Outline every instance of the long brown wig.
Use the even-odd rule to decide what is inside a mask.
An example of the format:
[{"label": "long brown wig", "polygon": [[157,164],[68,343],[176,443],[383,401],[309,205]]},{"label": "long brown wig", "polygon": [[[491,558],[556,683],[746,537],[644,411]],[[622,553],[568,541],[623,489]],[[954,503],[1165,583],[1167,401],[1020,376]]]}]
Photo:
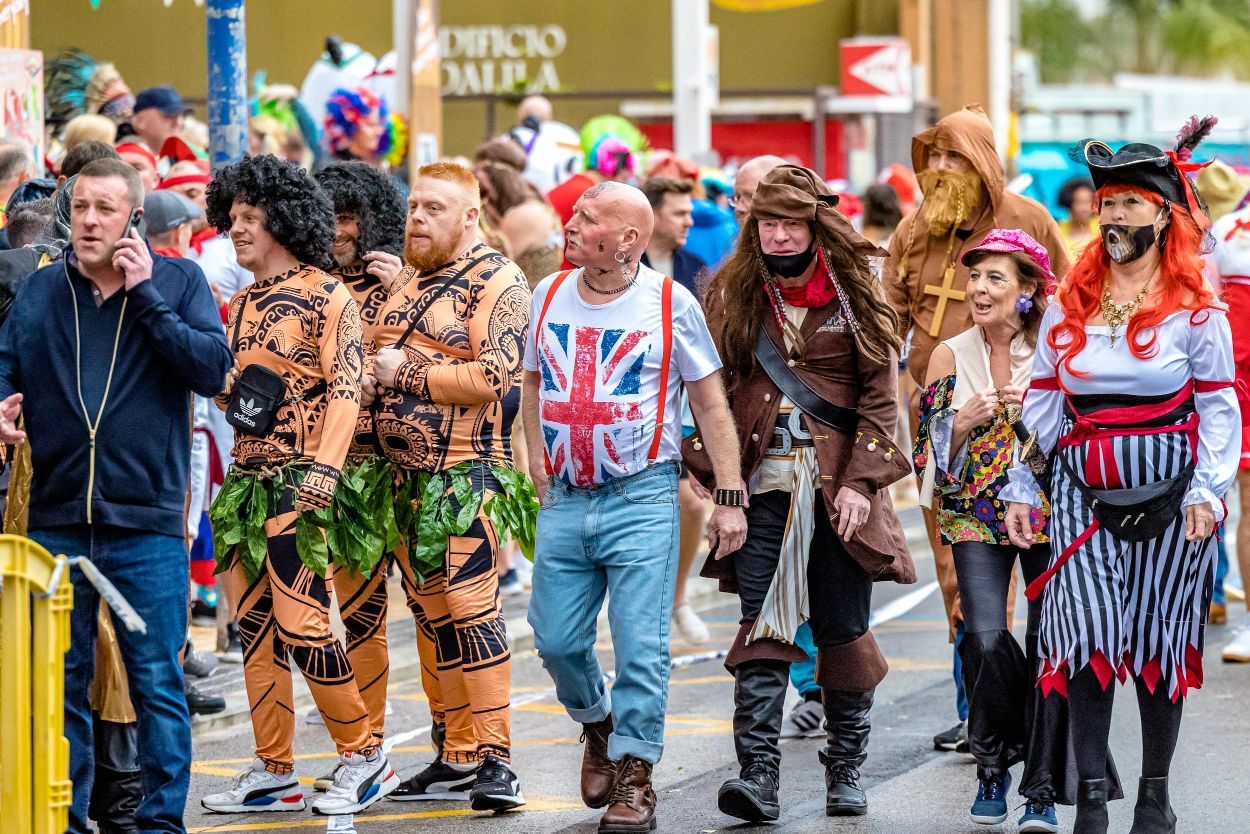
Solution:
[{"label": "long brown wig", "polygon": [[[774,280],[764,262],[756,218],[750,218],[743,227],[735,250],[713,277],[705,294],[709,306],[720,305],[721,313],[715,337],[727,372],[727,387],[731,389],[752,374],[756,364],[754,350],[762,324],[772,315],[765,284]],[[883,287],[867,261],[821,224],[809,222],[809,226],[831,272],[847,295],[847,301],[858,326],[854,331],[854,338],[862,357],[868,362],[881,363],[895,360],[901,347],[896,315],[886,299]],[[796,353],[803,355],[806,345],[792,332]]]}]

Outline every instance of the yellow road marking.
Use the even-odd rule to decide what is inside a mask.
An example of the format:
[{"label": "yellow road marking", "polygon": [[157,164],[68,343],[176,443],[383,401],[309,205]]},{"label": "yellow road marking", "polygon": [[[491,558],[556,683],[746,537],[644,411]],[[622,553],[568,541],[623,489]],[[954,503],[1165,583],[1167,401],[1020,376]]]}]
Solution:
[{"label": "yellow road marking", "polygon": [[[274,831],[301,828],[325,828],[328,822],[324,816],[311,819],[289,822],[242,823],[219,826],[210,825],[187,829],[190,834],[216,834],[224,832]],[[464,808],[458,809],[392,814],[357,816],[352,820],[359,830],[368,824],[394,821],[479,815],[486,816],[490,815]],[[546,812],[585,809],[584,804],[560,798],[529,800],[522,810],[526,812]]]}]

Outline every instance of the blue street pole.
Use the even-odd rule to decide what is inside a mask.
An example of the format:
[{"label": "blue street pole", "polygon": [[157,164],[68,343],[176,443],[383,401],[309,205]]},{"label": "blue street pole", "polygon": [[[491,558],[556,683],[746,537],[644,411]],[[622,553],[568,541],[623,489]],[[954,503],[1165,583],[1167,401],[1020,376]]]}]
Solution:
[{"label": "blue street pole", "polygon": [[240,160],[248,149],[248,108],[246,78],[245,0],[207,0],[208,108],[211,162],[214,169]]}]

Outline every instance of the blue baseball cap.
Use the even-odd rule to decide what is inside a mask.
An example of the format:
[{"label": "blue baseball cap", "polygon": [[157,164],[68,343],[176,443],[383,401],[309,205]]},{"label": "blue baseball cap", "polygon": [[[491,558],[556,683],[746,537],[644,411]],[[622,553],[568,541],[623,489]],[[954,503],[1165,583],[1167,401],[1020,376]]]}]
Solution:
[{"label": "blue baseball cap", "polygon": [[136,95],[133,110],[136,114],[144,110],[156,108],[166,115],[172,116],[183,115],[192,112],[192,108],[186,104],[174,87],[169,85],[163,85],[143,90]]}]

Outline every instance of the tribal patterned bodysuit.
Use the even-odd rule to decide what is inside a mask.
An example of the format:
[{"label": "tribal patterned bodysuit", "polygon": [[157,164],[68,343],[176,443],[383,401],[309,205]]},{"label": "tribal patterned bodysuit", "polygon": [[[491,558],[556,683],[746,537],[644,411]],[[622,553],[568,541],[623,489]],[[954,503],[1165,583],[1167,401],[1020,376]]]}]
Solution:
[{"label": "tribal patterned bodysuit", "polygon": [[[230,302],[228,328],[238,371],[256,362],[282,375],[290,400],[278,408],[273,428],[265,438],[237,433],[233,453],[238,465],[252,470],[299,462],[309,466],[301,492],[329,501],[354,432],[363,362],[362,329],[355,302],[343,285],[315,267],[304,265],[240,291]],[[369,751],[376,746],[348,656],[330,631],[327,584],[301,561],[295,545],[296,488],[289,486],[273,495],[265,525],[268,540],[264,571],[250,585],[237,559],[225,577],[238,604],[238,624],[244,651],[246,681],[256,742],[256,754],[273,773],[289,773],[293,767],[294,712],[289,656],[299,665],[339,752]],[[224,409],[230,399],[222,394],[216,401]]]},{"label": "tribal patterned bodysuit", "polygon": [[[369,335],[375,350],[396,345],[407,332],[402,348],[407,357],[398,369],[395,388],[381,390],[376,422],[382,453],[404,472],[443,471],[464,461],[511,466],[511,428],[518,409],[522,351],[530,301],[528,285],[520,270],[499,253],[479,243],[441,269],[419,273],[408,267]],[[505,759],[510,757],[510,657],[498,591],[498,534],[486,514],[481,511],[467,533],[449,538],[446,561],[441,572],[418,585],[407,559],[396,560],[404,571],[404,585],[417,618],[423,683],[435,721],[447,724],[443,760],[471,764],[487,753]],[[488,468],[474,469],[473,487],[485,493],[484,503],[500,487]],[[450,274],[461,273],[441,296],[428,303]],[[414,313],[430,304],[409,334]]]}]

